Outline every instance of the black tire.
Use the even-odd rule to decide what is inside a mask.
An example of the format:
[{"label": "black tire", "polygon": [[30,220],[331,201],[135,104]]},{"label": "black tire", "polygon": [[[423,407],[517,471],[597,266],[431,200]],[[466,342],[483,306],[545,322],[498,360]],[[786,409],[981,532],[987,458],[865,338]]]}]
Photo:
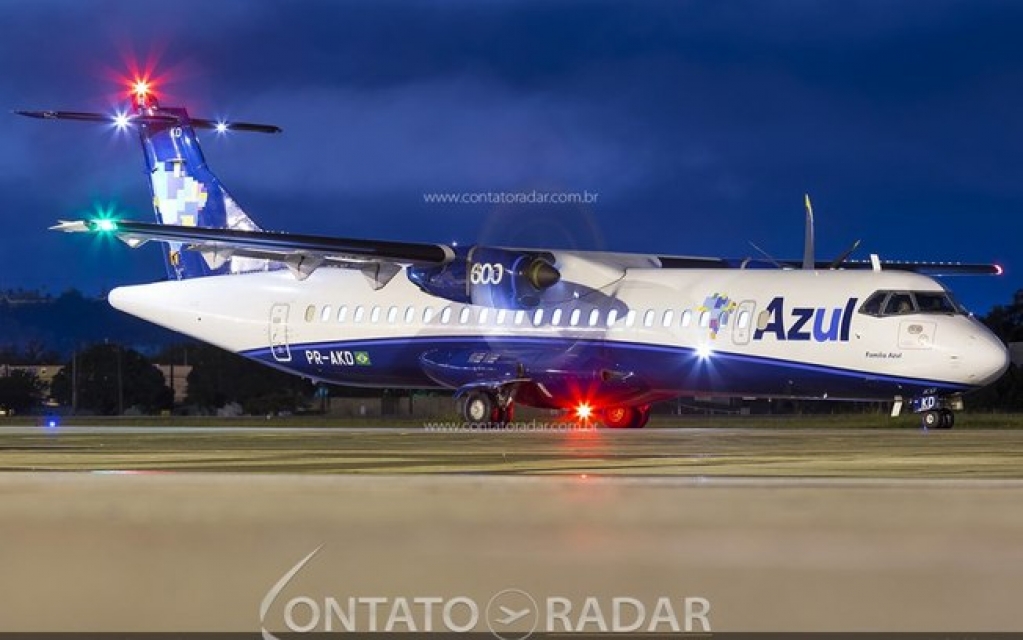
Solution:
[{"label": "black tire", "polygon": [[465,421],[470,423],[481,424],[487,423],[493,420],[494,412],[496,408],[493,400],[488,394],[481,392],[471,392],[465,398],[462,405],[462,414]]},{"label": "black tire", "polygon": [[942,409],[940,412],[940,424],[939,428],[945,429],[949,429],[953,428],[955,421],[955,416],[952,410],[946,409]]},{"label": "black tire", "polygon": [[940,412],[933,410],[924,412],[921,416],[921,423],[924,429],[932,429],[943,428],[943,420]]},{"label": "black tire", "polygon": [[641,428],[646,424],[649,418],[649,406],[640,407],[617,406],[615,407],[610,407],[602,411],[601,418],[605,426],[609,428],[628,428],[630,429]]},{"label": "black tire", "polygon": [[633,407],[623,406],[607,407],[602,412],[602,421],[606,427],[614,429],[623,428],[628,428],[634,419],[636,411]]}]

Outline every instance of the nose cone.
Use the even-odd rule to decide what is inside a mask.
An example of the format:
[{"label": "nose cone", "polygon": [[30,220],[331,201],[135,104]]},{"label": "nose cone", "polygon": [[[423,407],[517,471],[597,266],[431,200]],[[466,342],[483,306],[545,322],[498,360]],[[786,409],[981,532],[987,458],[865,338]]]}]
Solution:
[{"label": "nose cone", "polygon": [[971,381],[979,386],[985,386],[997,380],[1007,369],[1010,363],[1010,357],[1008,349],[1002,341],[985,329],[984,331],[972,337],[970,350],[968,356],[971,372],[975,378]]}]

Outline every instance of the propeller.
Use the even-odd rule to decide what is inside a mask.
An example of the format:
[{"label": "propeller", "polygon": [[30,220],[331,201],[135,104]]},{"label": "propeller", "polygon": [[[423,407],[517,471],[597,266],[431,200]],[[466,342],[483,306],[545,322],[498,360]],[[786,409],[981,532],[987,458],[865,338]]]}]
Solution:
[{"label": "propeller", "polygon": [[[804,193],[805,222],[804,243],[804,249],[801,264],[794,261],[777,261],[773,256],[751,241],[748,243],[767,260],[776,267],[782,269],[799,267],[804,270],[814,270],[818,268],[815,258],[815,225],[811,199],[808,194]],[[827,270],[834,270],[840,268],[860,245],[861,241],[857,240],[826,266]]]}]

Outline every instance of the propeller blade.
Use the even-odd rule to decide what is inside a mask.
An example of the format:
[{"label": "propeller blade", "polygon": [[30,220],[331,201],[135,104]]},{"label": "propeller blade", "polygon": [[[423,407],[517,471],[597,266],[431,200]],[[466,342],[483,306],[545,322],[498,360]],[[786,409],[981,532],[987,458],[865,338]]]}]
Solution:
[{"label": "propeller blade", "polygon": [[786,268],[772,256],[757,245],[751,241],[748,241],[750,245],[770,262],[780,269]]},{"label": "propeller blade", "polygon": [[802,266],[803,269],[810,270],[814,269],[815,263],[814,252],[814,223],[812,205],[808,194],[804,193],[804,200],[806,215],[806,223],[804,243],[804,252]]},{"label": "propeller blade", "polygon": [[828,269],[832,270],[840,267],[859,246],[862,240],[857,239],[850,247],[829,264]]}]

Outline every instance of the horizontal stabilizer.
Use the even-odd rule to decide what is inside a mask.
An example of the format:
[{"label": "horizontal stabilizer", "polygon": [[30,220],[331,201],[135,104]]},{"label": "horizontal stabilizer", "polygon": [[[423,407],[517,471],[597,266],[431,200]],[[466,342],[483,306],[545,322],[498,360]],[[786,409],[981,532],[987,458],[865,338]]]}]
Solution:
[{"label": "horizontal stabilizer", "polygon": [[32,111],[16,110],[16,114],[33,118],[51,120],[65,120],[102,123],[125,127],[135,125],[158,125],[171,126],[180,124],[199,129],[207,129],[221,132],[232,131],[266,133],[280,133],[282,128],[272,125],[242,122],[215,121],[201,118],[193,118],[163,111],[158,114],[132,113],[113,115],[99,113],[49,110],[41,111]]}]

